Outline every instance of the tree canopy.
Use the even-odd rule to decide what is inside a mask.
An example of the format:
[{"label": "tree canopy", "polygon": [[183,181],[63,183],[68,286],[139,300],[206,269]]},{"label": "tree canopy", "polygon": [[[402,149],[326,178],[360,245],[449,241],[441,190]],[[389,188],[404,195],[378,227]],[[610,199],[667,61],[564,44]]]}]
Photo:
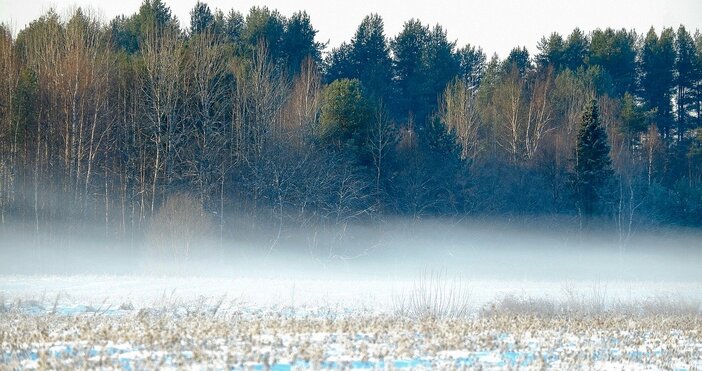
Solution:
[{"label": "tree canopy", "polygon": [[507,56],[487,55],[479,45],[458,45],[443,26],[410,18],[396,35],[388,35],[381,15],[371,14],[362,19],[351,39],[334,46],[320,41],[310,16],[303,10],[288,15],[262,5],[246,9],[216,9],[198,0],[187,19],[178,21],[163,0],[144,0],[135,12],[103,23],[81,8],[64,18],[52,9],[13,36],[5,26],[0,31],[0,220],[24,221],[39,229],[55,220],[84,225],[100,220],[106,233],[123,238],[138,237],[172,194],[190,193],[210,215],[217,215],[222,233],[237,219],[233,216],[249,214],[259,222],[336,223],[398,215],[416,217],[456,215],[511,216],[556,215],[630,221],[646,226],[672,224],[702,226],[702,149],[702,34],[683,27],[647,30],[643,35],[631,30],[609,28],[544,35],[535,51],[517,45]]}]

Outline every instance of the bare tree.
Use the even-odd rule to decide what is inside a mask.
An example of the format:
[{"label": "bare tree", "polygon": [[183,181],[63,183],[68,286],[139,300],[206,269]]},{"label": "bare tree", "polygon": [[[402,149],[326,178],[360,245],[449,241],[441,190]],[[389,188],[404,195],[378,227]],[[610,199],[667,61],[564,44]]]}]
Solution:
[{"label": "bare tree", "polygon": [[498,145],[506,151],[510,162],[513,164],[519,163],[523,158],[522,136],[524,131],[524,118],[522,117],[524,108],[524,97],[525,83],[515,66],[507,76],[505,76],[496,89],[494,97],[494,104],[496,105],[497,121],[495,124],[497,134],[496,141]]},{"label": "bare tree", "polygon": [[281,115],[289,90],[287,81],[275,68],[269,57],[265,43],[260,41],[252,58],[237,58],[231,65],[235,80],[235,90],[233,94],[232,113],[232,155],[234,163],[242,172],[241,185],[245,185],[249,196],[240,198],[251,203],[254,215],[258,202],[268,197],[269,179],[260,176],[271,158],[275,159],[285,155],[282,151],[284,147],[276,145],[276,139],[284,137],[284,126],[281,119]]},{"label": "bare tree", "polygon": [[532,82],[528,112],[526,122],[525,135],[524,139],[527,159],[532,159],[538,150],[544,135],[548,132],[552,130],[553,111],[551,93],[554,84],[553,75],[553,67],[549,65],[543,77],[539,76]]},{"label": "bare tree", "polygon": [[18,69],[16,61],[16,53],[10,29],[4,25],[0,25],[0,224],[5,225],[7,207],[14,202],[14,195],[16,184],[18,145],[19,128],[13,117],[14,95],[18,79]]},{"label": "bare tree", "polygon": [[69,122],[70,150],[68,174],[72,176],[74,187],[74,199],[81,202],[83,214],[87,211],[90,183],[96,157],[110,124],[107,112],[107,91],[110,79],[108,66],[109,60],[99,22],[89,14],[84,13],[80,8],[75,11],[66,26],[66,37],[64,63],[64,76],[68,80],[64,81],[67,112],[66,117]]},{"label": "bare tree", "polygon": [[[71,180],[71,176],[58,177],[63,171],[65,175],[70,167],[70,125],[61,127],[60,123],[66,123],[65,116],[64,81],[66,77],[63,70],[65,58],[65,39],[64,30],[57,14],[52,9],[32,24],[32,29],[25,34],[20,58],[25,62],[25,67],[35,74],[37,86],[36,108],[31,119],[33,126],[25,128],[25,135],[32,138],[31,142],[26,142],[24,150],[24,161],[27,173],[27,184],[31,184],[32,193],[23,195],[26,202],[33,205],[35,231],[38,239],[42,216],[52,210],[56,211],[65,210],[57,205],[59,198],[45,196],[50,189],[59,194],[72,189],[66,183]],[[60,160],[54,161],[56,169],[49,169],[49,158]]]},{"label": "bare tree", "polygon": [[648,132],[643,135],[643,148],[645,157],[646,165],[647,182],[648,186],[651,186],[653,182],[654,176],[659,171],[663,161],[664,147],[661,136],[655,124],[649,126]]},{"label": "bare tree", "polygon": [[444,93],[440,110],[442,120],[445,124],[450,132],[454,132],[461,147],[461,159],[474,159],[477,155],[480,149],[478,138],[479,128],[480,124],[478,110],[476,102],[475,91],[470,83],[462,79],[456,79],[446,87]]},{"label": "bare tree", "polygon": [[183,41],[178,32],[168,27],[162,29],[155,26],[149,28],[141,45],[145,72],[143,76],[142,88],[145,100],[145,115],[152,128],[152,139],[154,150],[152,173],[150,213],[154,212],[159,174],[163,172],[165,185],[169,184],[171,180],[174,153],[177,144],[175,140],[175,132],[178,122],[179,97],[181,84],[181,74],[183,58]]},{"label": "bare tree", "polygon": [[232,65],[236,86],[234,97],[232,120],[236,138],[234,148],[238,158],[250,162],[255,162],[263,152],[266,141],[283,130],[279,119],[281,110],[285,101],[288,89],[285,79],[276,71],[273,64],[269,59],[267,48],[265,42],[260,42],[251,58],[237,58]]},{"label": "bare tree", "polygon": [[375,169],[375,192],[378,198],[381,193],[381,181],[391,147],[398,141],[398,135],[394,125],[390,121],[389,115],[382,102],[375,111],[375,117],[368,136],[368,147],[372,156]]},{"label": "bare tree", "polygon": [[301,66],[300,73],[296,75],[291,87],[290,94],[281,112],[281,120],[283,127],[283,138],[279,139],[289,141],[299,148],[307,144],[304,140],[316,134],[319,115],[319,107],[321,98],[322,84],[319,69],[312,58],[307,58]]},{"label": "bare tree", "polygon": [[184,123],[183,134],[188,138],[182,147],[189,148],[190,152],[183,156],[186,162],[185,175],[195,184],[200,202],[204,205],[208,204],[209,198],[223,177],[222,170],[226,167],[222,165],[226,159],[224,148],[226,139],[225,132],[227,114],[230,110],[228,99],[228,88],[226,80],[226,73],[228,69],[226,51],[219,37],[210,30],[206,30],[190,38],[186,66],[190,101],[188,113],[189,120]]}]

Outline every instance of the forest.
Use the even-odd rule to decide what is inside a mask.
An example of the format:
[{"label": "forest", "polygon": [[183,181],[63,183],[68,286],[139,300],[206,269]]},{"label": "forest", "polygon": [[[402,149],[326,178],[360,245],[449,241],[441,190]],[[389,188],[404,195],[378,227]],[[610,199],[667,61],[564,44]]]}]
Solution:
[{"label": "forest", "polygon": [[546,35],[539,41],[537,55],[518,45],[503,59],[487,55],[478,45],[457,45],[440,25],[427,25],[416,19],[408,20],[398,35],[386,35],[382,17],[373,13],[363,19],[351,40],[335,47],[320,42],[305,10],[287,16],[267,7],[222,11],[197,1],[184,25],[161,0],[145,0],[136,13],[104,22],[79,7],[65,18],[52,9],[17,32],[0,26],[0,230],[23,225],[30,231],[50,236],[62,229],[94,228],[110,239],[127,240],[142,236],[153,220],[170,219],[185,208],[188,218],[207,221],[220,237],[277,223],[300,226],[373,221],[388,217],[417,218],[441,217],[552,218],[580,223],[595,219],[621,231],[662,226],[702,227],[702,33],[683,27],[638,31],[612,28]]}]

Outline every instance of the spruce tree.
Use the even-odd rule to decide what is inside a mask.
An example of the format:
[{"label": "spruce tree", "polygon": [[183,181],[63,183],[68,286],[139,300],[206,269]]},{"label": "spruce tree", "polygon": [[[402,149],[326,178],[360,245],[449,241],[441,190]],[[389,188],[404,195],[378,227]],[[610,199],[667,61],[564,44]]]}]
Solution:
[{"label": "spruce tree", "polygon": [[575,160],[574,188],[578,210],[587,218],[597,213],[604,194],[605,188],[612,175],[612,169],[607,134],[599,119],[599,112],[597,101],[592,99],[584,108],[577,138]]}]

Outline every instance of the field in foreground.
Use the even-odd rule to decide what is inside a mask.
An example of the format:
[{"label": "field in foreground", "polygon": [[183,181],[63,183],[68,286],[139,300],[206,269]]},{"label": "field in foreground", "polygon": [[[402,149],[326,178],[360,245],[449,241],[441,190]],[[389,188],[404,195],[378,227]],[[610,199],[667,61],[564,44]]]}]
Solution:
[{"label": "field in foreground", "polygon": [[142,369],[165,368],[284,370],[293,369],[464,369],[484,368],[571,369],[702,369],[702,292],[698,282],[617,282],[455,281],[443,275],[424,276],[412,281],[384,280],[309,280],[128,276],[0,276],[0,369]]},{"label": "field in foreground", "polygon": [[702,322],[698,315],[656,315],[630,316],[619,314],[582,315],[547,315],[494,311],[457,319],[410,319],[395,315],[380,315],[364,313],[319,313],[299,315],[291,313],[239,310],[218,312],[216,307],[181,306],[137,310],[126,308],[106,312],[92,311],[72,315],[46,313],[36,314],[10,309],[0,315],[1,368],[53,369],[100,368],[143,369],[164,368],[250,369],[261,370],[375,368],[390,369],[534,368],[580,369],[702,369]]}]

